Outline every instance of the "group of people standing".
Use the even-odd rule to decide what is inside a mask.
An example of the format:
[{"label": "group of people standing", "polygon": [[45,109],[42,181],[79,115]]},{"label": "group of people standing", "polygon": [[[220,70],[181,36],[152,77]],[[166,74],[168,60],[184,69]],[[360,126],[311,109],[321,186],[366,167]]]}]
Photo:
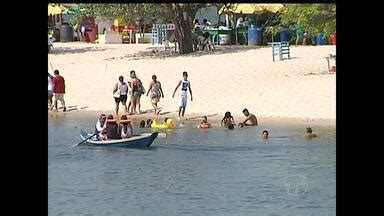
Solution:
[{"label": "group of people standing", "polygon": [[[161,97],[164,98],[164,93],[162,89],[161,82],[157,80],[157,76],[152,74],[152,79],[148,88],[147,94],[145,89],[141,80],[137,77],[136,73],[133,69],[130,73],[130,81],[126,83],[123,76],[119,76],[119,80],[115,85],[113,91],[113,95],[115,102],[115,112],[117,117],[119,114],[119,109],[120,101],[123,106],[126,115],[141,114],[141,107],[140,100],[142,95],[146,93],[146,96],[150,95],[152,105],[154,109],[154,114],[158,116],[161,111],[158,107],[158,103]],[[186,108],[188,95],[187,92],[189,90],[191,97],[191,101],[193,100],[192,91],[190,86],[190,82],[187,80],[188,76],[188,73],[184,71],[182,80],[180,80],[173,93],[172,97],[174,97],[177,90],[180,86],[180,95],[179,118],[180,116],[184,117],[185,109]],[[128,95],[132,96],[129,101],[128,106],[126,104],[128,100]]]},{"label": "group of people standing", "polygon": [[[113,94],[115,102],[115,112],[118,117],[120,101],[123,106],[126,113],[130,115],[137,114],[141,114],[141,106],[140,101],[141,97],[146,91],[141,80],[137,77],[136,73],[133,69],[130,73],[130,80],[126,83],[123,76],[119,76],[119,80],[115,85],[113,90]],[[161,87],[161,83],[157,79],[156,75],[153,75],[150,84],[149,89],[146,95],[147,97],[150,91],[151,93],[151,101],[154,108],[154,113],[158,115],[160,111],[157,106],[157,104],[160,100],[160,97],[165,97]],[[128,95],[132,96],[131,97],[127,107],[126,103],[128,99]]]}]

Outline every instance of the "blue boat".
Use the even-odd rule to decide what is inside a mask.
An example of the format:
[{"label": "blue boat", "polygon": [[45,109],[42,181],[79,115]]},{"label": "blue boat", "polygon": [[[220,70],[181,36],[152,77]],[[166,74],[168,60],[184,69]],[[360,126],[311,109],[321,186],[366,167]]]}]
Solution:
[{"label": "blue boat", "polygon": [[90,138],[93,134],[88,133],[82,130],[80,132],[80,136],[83,140],[88,139],[86,142],[87,144],[99,147],[117,147],[138,148],[148,148],[158,136],[158,132],[148,133],[144,133],[139,135],[135,135],[129,138],[125,139],[119,139],[102,141],[98,140],[97,141],[95,137]]}]

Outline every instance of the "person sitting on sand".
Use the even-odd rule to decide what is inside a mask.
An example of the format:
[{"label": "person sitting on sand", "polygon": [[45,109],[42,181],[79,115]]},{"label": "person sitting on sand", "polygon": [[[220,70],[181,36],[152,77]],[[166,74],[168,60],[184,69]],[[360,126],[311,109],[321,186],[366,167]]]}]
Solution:
[{"label": "person sitting on sand", "polygon": [[311,128],[309,127],[307,127],[306,132],[304,136],[307,138],[313,138],[318,136],[314,133],[313,133]]},{"label": "person sitting on sand", "polygon": [[107,116],[106,125],[106,136],[108,140],[113,139],[121,139],[121,137],[118,131],[118,125],[116,120],[114,119],[113,115],[109,115]]},{"label": "person sitting on sand", "polygon": [[120,127],[120,134],[122,139],[128,138],[132,137],[133,132],[132,125],[131,125],[129,120],[128,120],[126,115],[122,115],[121,118],[120,123],[119,121]]},{"label": "person sitting on sand", "polygon": [[267,130],[265,130],[261,133],[263,134],[261,135],[263,139],[268,139],[268,136],[269,134]]},{"label": "person sitting on sand", "polygon": [[152,121],[151,119],[147,119],[146,123],[146,127],[149,128],[151,127]]},{"label": "person sitting on sand", "polygon": [[221,126],[226,127],[228,127],[230,129],[232,128],[233,130],[233,125],[235,125],[234,119],[230,112],[228,111],[227,111],[224,116],[224,117],[221,121]]},{"label": "person sitting on sand", "polygon": [[[243,113],[247,118],[241,123],[245,126],[256,126],[258,125],[256,116],[254,114],[250,114],[248,110],[246,108],[245,110],[244,108]],[[250,121],[250,123],[248,123],[246,122]]]},{"label": "person sitting on sand", "polygon": [[145,120],[141,120],[139,124],[140,129],[141,128],[145,128]]},{"label": "person sitting on sand", "polygon": [[106,138],[106,116],[105,114],[101,114],[97,122],[96,121],[95,130],[95,135],[97,132],[98,136],[97,134],[97,140],[105,140]]},{"label": "person sitting on sand", "polygon": [[211,124],[207,122],[207,116],[203,116],[202,122],[198,125],[198,128],[211,128]]}]

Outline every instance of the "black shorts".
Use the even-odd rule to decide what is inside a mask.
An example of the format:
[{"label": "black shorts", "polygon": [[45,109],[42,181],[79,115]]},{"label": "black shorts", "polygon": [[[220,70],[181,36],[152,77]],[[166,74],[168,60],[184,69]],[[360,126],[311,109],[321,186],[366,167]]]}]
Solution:
[{"label": "black shorts", "polygon": [[121,101],[122,105],[126,105],[127,97],[127,95],[120,95],[120,97],[118,98],[114,97],[116,105],[117,103],[118,105]]}]

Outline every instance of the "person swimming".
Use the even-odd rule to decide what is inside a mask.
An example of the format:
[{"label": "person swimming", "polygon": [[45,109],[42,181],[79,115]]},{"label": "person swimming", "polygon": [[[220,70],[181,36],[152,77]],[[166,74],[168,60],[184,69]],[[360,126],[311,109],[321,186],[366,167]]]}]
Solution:
[{"label": "person swimming", "polygon": [[211,124],[207,122],[207,116],[203,116],[202,122],[198,125],[198,128],[211,128]]},{"label": "person swimming", "polygon": [[234,119],[230,112],[228,111],[227,111],[224,116],[224,117],[221,121],[221,126],[226,127],[228,127],[230,130],[229,126],[231,126],[233,130],[233,125],[235,125]]},{"label": "person swimming", "polygon": [[145,124],[146,124],[145,120],[141,120],[139,124],[140,129],[141,128],[145,128]]},{"label": "person swimming", "polygon": [[267,130],[265,130],[261,133],[263,134],[261,135],[263,139],[268,139],[268,136],[269,134]]},{"label": "person swimming", "polygon": [[[243,113],[246,117],[246,119],[242,122],[243,126],[257,126],[258,124],[256,116],[254,114],[250,114],[248,110],[249,109],[243,109]],[[247,122],[249,121],[250,123]]]},{"label": "person swimming", "polygon": [[151,127],[152,121],[151,119],[147,119],[146,123],[146,127],[149,128]]},{"label": "person swimming", "polygon": [[306,130],[306,132],[304,136],[305,137],[310,139],[311,138],[317,137],[318,136],[314,133],[312,131],[311,127],[307,127]]}]

